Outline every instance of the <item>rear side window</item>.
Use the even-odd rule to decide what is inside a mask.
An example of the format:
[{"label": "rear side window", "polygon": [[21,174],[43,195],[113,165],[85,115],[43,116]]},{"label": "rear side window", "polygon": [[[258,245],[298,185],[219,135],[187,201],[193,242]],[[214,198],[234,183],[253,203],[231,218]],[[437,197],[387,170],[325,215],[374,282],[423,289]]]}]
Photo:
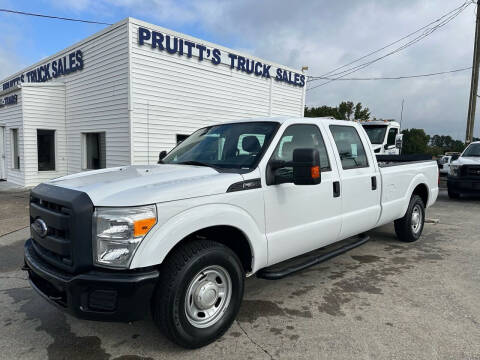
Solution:
[{"label": "rear side window", "polygon": [[341,159],[343,169],[350,169],[368,167],[368,162],[365,150],[363,144],[357,131],[354,127],[350,126],[336,125],[331,125],[330,130],[332,134]]}]

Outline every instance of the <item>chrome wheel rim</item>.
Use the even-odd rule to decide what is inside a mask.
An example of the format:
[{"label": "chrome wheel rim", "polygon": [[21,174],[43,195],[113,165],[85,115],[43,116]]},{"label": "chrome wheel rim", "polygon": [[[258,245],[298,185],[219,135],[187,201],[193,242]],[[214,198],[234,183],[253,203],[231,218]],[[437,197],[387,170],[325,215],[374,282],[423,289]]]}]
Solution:
[{"label": "chrome wheel rim", "polygon": [[230,302],[232,289],[232,283],[229,273],[221,266],[215,265],[206,267],[194,276],[187,289],[185,303],[185,310],[186,316],[190,324],[198,328],[205,328],[211,326],[220,320],[227,308]]},{"label": "chrome wheel rim", "polygon": [[422,223],[422,211],[419,205],[415,205],[412,212],[411,221],[412,233],[416,234],[420,231]]}]

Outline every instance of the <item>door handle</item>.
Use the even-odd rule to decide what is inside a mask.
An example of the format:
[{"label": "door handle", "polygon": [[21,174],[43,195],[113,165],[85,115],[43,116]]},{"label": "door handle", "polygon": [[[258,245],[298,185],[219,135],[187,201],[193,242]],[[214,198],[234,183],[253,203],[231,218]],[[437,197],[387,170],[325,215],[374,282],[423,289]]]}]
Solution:
[{"label": "door handle", "polygon": [[339,197],[340,195],[340,182],[338,181],[334,181],[333,184],[333,197]]},{"label": "door handle", "polygon": [[371,179],[371,186],[372,190],[376,190],[377,188],[377,180],[376,176],[372,176]]}]

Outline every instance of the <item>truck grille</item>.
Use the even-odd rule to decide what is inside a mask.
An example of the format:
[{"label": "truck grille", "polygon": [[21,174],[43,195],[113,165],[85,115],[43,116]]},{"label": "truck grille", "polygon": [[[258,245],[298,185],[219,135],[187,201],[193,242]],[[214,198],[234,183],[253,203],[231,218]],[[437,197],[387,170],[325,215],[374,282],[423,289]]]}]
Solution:
[{"label": "truck grille", "polygon": [[480,165],[464,165],[464,172],[465,176],[474,177],[479,177],[480,179]]},{"label": "truck grille", "polygon": [[93,205],[88,195],[82,192],[46,184],[41,184],[32,190],[30,198],[30,218],[32,245],[35,252],[43,261],[59,269],[72,273],[86,269],[92,266],[91,228],[92,224]]},{"label": "truck grille", "polygon": [[38,255],[51,264],[64,269],[72,267],[73,263],[71,253],[71,243],[69,235],[69,222],[71,212],[69,208],[53,202],[42,199],[40,197],[32,195],[30,203],[30,222],[31,226],[37,219],[43,220],[47,227],[47,233],[43,237],[31,228],[31,233],[34,248]]}]

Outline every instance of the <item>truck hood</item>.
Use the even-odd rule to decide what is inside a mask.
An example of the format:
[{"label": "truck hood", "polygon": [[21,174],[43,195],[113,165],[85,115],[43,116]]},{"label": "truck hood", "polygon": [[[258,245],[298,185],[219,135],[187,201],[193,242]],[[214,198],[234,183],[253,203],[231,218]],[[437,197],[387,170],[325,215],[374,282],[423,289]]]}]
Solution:
[{"label": "truck hood", "polygon": [[80,191],[87,193],[95,206],[134,206],[171,201],[203,196],[225,193],[230,185],[243,180],[241,174],[225,173],[220,173],[213,168],[188,165],[182,165],[160,164],[162,165],[134,166],[118,167],[85,172],[53,179],[47,182],[49,184]]},{"label": "truck hood", "polygon": [[460,157],[456,160],[451,163],[453,165],[480,165],[480,157],[462,157],[464,156]]}]

